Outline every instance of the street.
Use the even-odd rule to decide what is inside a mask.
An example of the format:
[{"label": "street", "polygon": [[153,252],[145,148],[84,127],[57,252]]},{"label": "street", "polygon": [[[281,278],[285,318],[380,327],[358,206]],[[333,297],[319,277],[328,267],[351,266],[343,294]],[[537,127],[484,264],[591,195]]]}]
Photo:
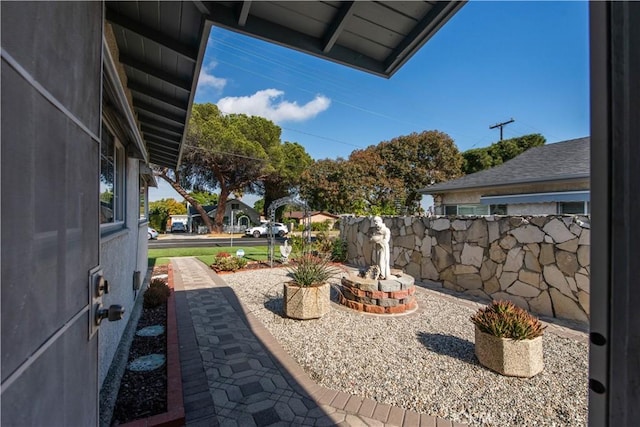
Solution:
[{"label": "street", "polygon": [[[214,238],[184,234],[186,235],[180,235],[172,235],[162,236],[157,240],[149,240],[149,249],[168,248],[206,247],[252,246],[268,246],[268,238],[257,238],[240,236],[231,238]],[[275,237],[276,244],[284,243],[284,238]]]}]

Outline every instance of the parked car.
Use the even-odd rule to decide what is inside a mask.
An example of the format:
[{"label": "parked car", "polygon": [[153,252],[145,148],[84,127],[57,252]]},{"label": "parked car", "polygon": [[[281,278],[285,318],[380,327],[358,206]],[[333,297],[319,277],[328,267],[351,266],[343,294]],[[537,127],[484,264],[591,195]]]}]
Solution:
[{"label": "parked car", "polygon": [[171,224],[171,231],[172,233],[181,232],[186,232],[186,228],[184,223],[180,222],[176,222]]},{"label": "parked car", "polygon": [[154,229],[150,227],[148,227],[148,240],[153,240],[157,239],[159,233]]},{"label": "parked car", "polygon": [[[245,234],[257,238],[263,235],[268,235],[268,224],[266,223],[261,224],[261,225],[249,228],[245,232]],[[274,235],[281,237],[285,236],[288,232],[288,228],[284,224],[280,223],[272,223],[272,231]]]}]

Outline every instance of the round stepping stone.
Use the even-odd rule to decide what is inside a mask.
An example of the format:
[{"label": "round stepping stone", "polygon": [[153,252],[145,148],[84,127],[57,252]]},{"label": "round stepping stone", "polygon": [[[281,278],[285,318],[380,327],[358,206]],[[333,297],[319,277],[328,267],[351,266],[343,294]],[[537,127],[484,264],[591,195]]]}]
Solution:
[{"label": "round stepping stone", "polygon": [[137,337],[138,336],[145,337],[153,337],[158,336],[164,333],[164,326],[160,325],[153,325],[141,329],[136,332]]},{"label": "round stepping stone", "polygon": [[128,364],[127,369],[137,372],[142,372],[154,370],[164,365],[165,361],[165,356],[161,354],[150,354],[138,358],[134,360]]}]

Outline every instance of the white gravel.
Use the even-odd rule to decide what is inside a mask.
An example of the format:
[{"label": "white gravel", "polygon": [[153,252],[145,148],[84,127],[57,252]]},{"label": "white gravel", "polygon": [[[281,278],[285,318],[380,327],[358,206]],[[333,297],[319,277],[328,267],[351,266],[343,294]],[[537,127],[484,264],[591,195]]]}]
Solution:
[{"label": "white gravel", "polygon": [[474,328],[469,319],[479,304],[457,299],[433,290],[417,287],[418,310],[410,315],[386,317],[358,313],[333,304],[330,312],[321,319],[305,321],[292,320],[282,316],[282,283],[287,280],[285,269],[274,268],[270,270],[253,270],[222,276],[246,306],[265,326],[289,353],[317,383],[328,388],[368,397],[377,401],[476,426],[587,426],[587,397],[588,347],[583,333],[564,334],[561,328],[549,327],[543,339],[545,370],[531,379],[504,377],[480,366],[474,354]]}]

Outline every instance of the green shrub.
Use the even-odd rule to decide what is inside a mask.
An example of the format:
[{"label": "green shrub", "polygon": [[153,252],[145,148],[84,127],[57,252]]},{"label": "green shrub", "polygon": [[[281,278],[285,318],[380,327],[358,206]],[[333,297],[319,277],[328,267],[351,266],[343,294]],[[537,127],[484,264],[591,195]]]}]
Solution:
[{"label": "green shrub", "polygon": [[170,295],[171,291],[170,289],[164,281],[160,279],[155,279],[151,281],[148,289],[145,292],[143,296],[143,304],[145,308],[154,308],[166,303],[166,302]]},{"label": "green shrub", "polygon": [[490,305],[484,308],[480,309],[471,317],[471,321],[483,332],[499,337],[517,340],[532,339],[543,335],[544,331],[544,327],[538,318],[532,315],[525,310],[508,301],[493,301]]},{"label": "green shrub", "polygon": [[348,250],[347,241],[339,238],[333,238],[333,244],[331,252],[331,256],[332,260],[339,262],[344,262],[347,260]]},{"label": "green shrub", "polygon": [[295,259],[295,266],[288,268],[288,270],[293,282],[302,287],[308,287],[325,283],[337,273],[335,267],[330,264],[330,260],[326,257],[317,256],[307,253]]},{"label": "green shrub", "polygon": [[311,227],[312,231],[329,231],[331,223],[330,219],[323,222],[313,222],[311,223]]},{"label": "green shrub", "polygon": [[232,256],[228,254],[222,256],[221,257],[219,253],[214,260],[210,267],[216,271],[236,271],[243,268],[247,265],[247,260],[243,258]]},{"label": "green shrub", "polygon": [[297,235],[291,235],[289,238],[289,244],[292,248],[292,256],[295,257],[299,256],[305,253],[311,252],[314,248],[312,243],[311,246],[307,241],[307,239]]}]

